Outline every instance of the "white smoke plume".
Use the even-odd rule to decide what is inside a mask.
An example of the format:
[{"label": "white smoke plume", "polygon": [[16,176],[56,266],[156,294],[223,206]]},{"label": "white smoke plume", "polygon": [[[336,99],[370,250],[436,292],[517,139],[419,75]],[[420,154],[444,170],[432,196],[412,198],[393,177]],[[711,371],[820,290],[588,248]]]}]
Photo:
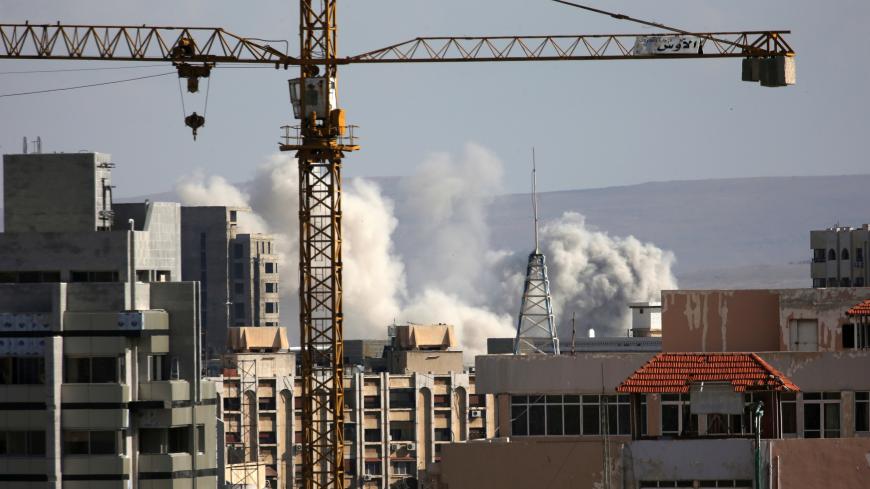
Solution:
[{"label": "white smoke plume", "polygon": [[[502,164],[492,152],[475,144],[467,144],[458,158],[445,154],[435,154],[426,159],[412,176],[402,180],[395,192],[398,206],[386,197],[376,183],[356,178],[344,187],[343,241],[345,338],[383,338],[390,322],[453,323],[462,347],[470,356],[485,352],[487,337],[514,337],[528,250],[503,250],[491,244],[486,212],[502,189]],[[629,321],[627,302],[656,299],[661,289],[677,287],[671,270],[674,255],[632,237],[621,238],[588,228],[581,214],[567,213],[541,227],[541,243],[548,260],[554,310],[563,336],[570,336],[570,314],[575,311],[581,328],[593,327],[602,335],[624,335]],[[293,336],[297,336],[298,298],[298,176],[296,160],[280,155],[259,167],[253,180],[242,190],[219,178],[196,174],[180,182],[177,191],[187,205],[233,205],[250,207],[253,211],[241,232],[269,232],[275,237],[282,258],[282,322]]]},{"label": "white smoke plume", "polygon": [[675,262],[674,254],[661,249],[650,243],[643,243],[632,236],[626,238],[612,237],[606,233],[589,229],[582,214],[567,212],[558,219],[547,223],[542,227],[543,248],[547,260],[554,310],[563,337],[570,338],[570,318],[574,311],[578,320],[577,332],[585,332],[589,327],[594,328],[598,336],[624,336],[630,325],[630,316],[627,303],[660,299],[660,290],[677,288],[676,279],[670,270]]}]

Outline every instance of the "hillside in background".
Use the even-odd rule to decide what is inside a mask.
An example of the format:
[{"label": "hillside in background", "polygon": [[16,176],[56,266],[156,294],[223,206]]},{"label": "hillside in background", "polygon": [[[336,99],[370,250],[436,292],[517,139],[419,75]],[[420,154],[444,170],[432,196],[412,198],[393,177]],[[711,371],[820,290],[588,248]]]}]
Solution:
[{"label": "hillside in background", "polygon": [[[584,214],[590,226],[615,236],[633,236],[673,252],[677,258],[675,272],[683,288],[715,288],[809,287],[809,231],[838,224],[856,226],[870,221],[866,198],[870,183],[870,175],[847,176],[777,177],[656,182],[628,186],[540,193],[540,211],[542,220],[553,219],[569,211]],[[511,194],[496,197],[489,211],[492,240],[496,247],[518,249],[532,246],[530,194]],[[123,201],[160,200],[178,200],[172,191],[159,194],[118,199]],[[397,178],[372,178],[381,185],[385,194],[395,199]],[[396,244],[401,252],[402,240],[398,239]]]}]

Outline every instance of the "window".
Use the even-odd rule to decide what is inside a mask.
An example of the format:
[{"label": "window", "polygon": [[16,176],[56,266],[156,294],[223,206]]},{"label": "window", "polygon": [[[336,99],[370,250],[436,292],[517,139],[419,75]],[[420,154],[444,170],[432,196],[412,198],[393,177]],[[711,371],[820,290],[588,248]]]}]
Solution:
[{"label": "window", "polygon": [[828,252],[828,259],[829,261],[833,261],[837,259],[836,252],[834,249],[830,249]]},{"label": "window", "polygon": [[783,435],[797,435],[797,407],[796,394],[783,392],[780,395],[782,422],[782,431]]},{"label": "window", "polygon": [[268,314],[273,314],[278,313],[278,303],[276,302],[266,302],[265,305],[265,312]]},{"label": "window", "polygon": [[64,374],[66,383],[117,383],[123,380],[123,375],[119,375],[119,371],[123,373],[123,357],[65,357],[64,362]]},{"label": "window", "polygon": [[814,249],[813,252],[813,262],[818,263],[822,263],[826,261],[825,253],[826,249],[820,248],[822,249]]},{"label": "window", "polygon": [[242,244],[234,244],[233,249],[233,257],[236,259],[242,259],[244,254],[244,248]]},{"label": "window", "polygon": [[365,462],[364,470],[365,474],[372,475],[381,475],[381,462]]},{"label": "window", "polygon": [[43,358],[5,357],[0,359],[0,384],[9,385],[33,385],[45,383],[45,362]]},{"label": "window", "polygon": [[392,473],[396,475],[409,475],[415,472],[416,468],[413,462],[408,462],[405,461],[401,462],[392,462],[391,467]]},{"label": "window", "polygon": [[851,285],[850,279],[847,277],[843,277],[840,282],[840,286],[843,287],[850,287]]},{"label": "window", "polygon": [[206,438],[205,433],[205,425],[196,425],[197,443],[197,453],[205,453]]},{"label": "window", "polygon": [[46,453],[45,431],[0,431],[0,456],[6,455],[11,456],[44,456]]},{"label": "window", "polygon": [[452,440],[452,434],[450,428],[434,428],[434,441],[441,441],[446,442]]},{"label": "window", "polygon": [[864,279],[863,277],[856,277],[854,286],[857,287],[863,287],[865,286]]},{"label": "window", "polygon": [[277,273],[277,264],[270,262],[266,262],[264,265],[264,269],[265,273],[271,274],[272,273]]},{"label": "window", "polygon": [[265,285],[265,292],[268,293],[278,293],[278,284],[276,283],[267,282]]},{"label": "window", "polygon": [[139,452],[145,454],[163,454],[167,453],[167,430],[163,428],[139,428]]},{"label": "window", "polygon": [[117,271],[70,271],[70,282],[116,282],[120,279]]},{"label": "window", "polygon": [[847,248],[843,248],[841,252],[841,260],[849,260],[849,251]]},{"label": "window", "polygon": [[855,432],[866,432],[870,431],[870,392],[865,391],[863,392],[855,392]]},{"label": "window", "polygon": [[118,453],[119,440],[120,432],[112,431],[63,431],[63,451],[64,455],[87,455],[114,454]]},{"label": "window", "polygon": [[599,435],[605,428],[609,434],[630,434],[630,404],[628,395],[610,396],[588,395],[531,395],[529,396],[512,396],[512,435],[517,436]]},{"label": "window", "polygon": [[838,282],[836,278],[830,277],[832,278],[828,278],[827,282],[827,286],[830,287],[837,287]]},{"label": "window", "polygon": [[860,324],[846,324],[842,325],[842,343],[843,349],[865,349],[870,348],[870,323],[864,323]]},{"label": "window", "polygon": [[838,438],[840,435],[840,392],[830,392],[820,393],[804,393],[803,397],[804,403],[804,438]]},{"label": "window", "polygon": [[826,280],[823,278],[814,278],[813,281],[813,288],[822,288],[826,287]]},{"label": "window", "polygon": [[439,395],[437,394],[433,396],[433,401],[434,407],[439,408],[446,408],[450,407],[450,397],[447,395]]},{"label": "window", "polygon": [[697,415],[692,415],[690,409],[690,398],[689,394],[662,394],[661,409],[661,413],[662,419],[661,423],[663,435],[676,435],[697,434]]},{"label": "window", "polygon": [[381,440],[381,436],[380,429],[376,428],[370,429],[364,429],[364,442],[378,442]]},{"label": "window", "polygon": [[168,443],[169,453],[186,453],[190,451],[191,445],[191,429],[188,425],[181,427],[168,428]]},{"label": "window", "polygon": [[243,320],[245,317],[245,308],[244,303],[235,303],[234,306],[234,318],[237,320]]},{"label": "window", "polygon": [[240,295],[244,294],[244,283],[239,281],[234,283],[234,292],[235,294]]},{"label": "window", "polygon": [[818,323],[816,319],[798,319],[789,321],[790,351],[818,351]]},{"label": "window", "polygon": [[234,277],[239,278],[239,279],[244,277],[244,264],[242,263],[235,263],[233,267],[233,273]]},{"label": "window", "polygon": [[864,259],[863,248],[856,248],[855,251],[855,263],[859,265],[863,263]]}]

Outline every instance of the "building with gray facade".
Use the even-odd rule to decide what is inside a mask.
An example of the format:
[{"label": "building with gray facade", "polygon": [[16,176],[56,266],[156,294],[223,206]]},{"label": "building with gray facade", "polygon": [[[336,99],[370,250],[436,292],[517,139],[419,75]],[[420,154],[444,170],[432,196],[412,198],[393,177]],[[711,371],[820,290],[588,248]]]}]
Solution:
[{"label": "building with gray facade", "polygon": [[860,228],[842,227],[834,227],[810,232],[811,247],[813,251],[813,258],[811,266],[811,274],[814,288],[829,287],[864,287],[870,285],[870,262],[867,258],[870,251],[870,224],[864,224]]},{"label": "building with gray facade", "polygon": [[245,233],[239,227],[240,214],[251,210],[243,208],[219,206],[186,206],[181,208],[182,264],[182,279],[199,281],[201,285],[201,313],[207,359],[217,358],[226,351],[227,332],[229,327],[256,326],[279,326],[279,281],[277,251],[270,235]]},{"label": "building with gray facade", "polygon": [[214,383],[202,380],[200,357],[199,283],[180,281],[180,205],[168,203],[112,204],[110,156],[100,153],[4,155],[4,210],[7,228],[0,235],[0,487],[85,489],[90,488],[158,489],[175,487],[214,488],[217,482],[216,395]]}]

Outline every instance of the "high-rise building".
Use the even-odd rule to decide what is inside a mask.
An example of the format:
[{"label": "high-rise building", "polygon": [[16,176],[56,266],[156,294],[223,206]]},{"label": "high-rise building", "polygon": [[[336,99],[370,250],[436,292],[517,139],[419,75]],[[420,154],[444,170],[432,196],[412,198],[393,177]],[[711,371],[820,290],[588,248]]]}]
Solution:
[{"label": "high-rise building", "polygon": [[[464,367],[462,353],[456,350],[452,327],[447,325],[404,325],[390,328],[394,333],[385,348],[383,340],[359,340],[345,374],[345,486],[351,488],[388,488],[421,487],[428,469],[440,460],[442,447],[452,442],[484,439],[495,434],[493,397],[476,393],[474,372]],[[273,489],[301,488],[301,380],[297,373],[295,354],[287,350],[286,335],[281,328],[231,328],[230,351],[225,357],[221,392],[228,465],[227,480],[238,483],[266,480]],[[378,365],[379,371],[368,369],[364,365]],[[367,352],[378,357],[369,358]]]},{"label": "high-rise building", "polygon": [[202,289],[201,310],[206,358],[218,358],[225,350],[228,327],[252,326],[277,326],[279,322],[279,282],[277,252],[273,239],[270,235],[244,233],[245,229],[240,229],[242,214],[251,211],[245,208],[218,206],[186,206],[181,208],[182,262],[182,279],[200,281]]},{"label": "high-rise building", "polygon": [[215,384],[202,380],[199,347],[198,283],[177,281],[180,277],[180,207],[170,203],[112,204],[109,155],[96,153],[4,155],[4,209],[7,229],[0,236],[0,487],[82,489],[86,488],[153,489],[179,487],[214,488],[217,480]]},{"label": "high-rise building", "polygon": [[810,232],[811,247],[813,251],[811,270],[813,288],[832,287],[864,287],[870,285],[870,261],[867,256],[870,251],[870,224],[864,224],[861,228],[841,227],[834,227],[821,230],[814,230]]}]

